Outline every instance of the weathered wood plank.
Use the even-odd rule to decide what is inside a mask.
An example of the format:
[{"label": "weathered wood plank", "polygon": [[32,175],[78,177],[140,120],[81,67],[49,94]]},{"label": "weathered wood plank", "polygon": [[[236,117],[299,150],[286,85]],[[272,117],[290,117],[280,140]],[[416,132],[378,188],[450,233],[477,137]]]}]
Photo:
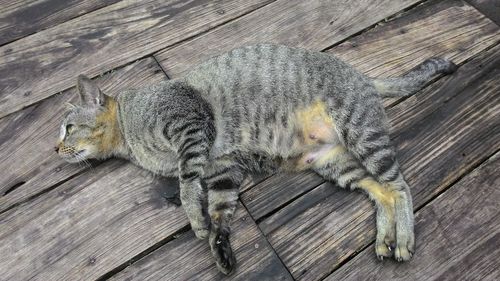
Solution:
[{"label": "weathered wood plank", "polygon": [[232,223],[232,234],[231,241],[238,264],[236,270],[229,276],[225,276],[217,271],[207,242],[196,239],[191,231],[179,238],[166,244],[149,255],[128,267],[123,271],[111,278],[111,280],[293,280],[257,227],[244,207],[240,203]]},{"label": "weathered wood plank", "polygon": [[[0,211],[4,210],[37,194],[57,183],[62,181],[87,168],[86,167],[64,162],[53,150],[58,135],[61,118],[66,109],[65,102],[77,99],[74,88],[47,99],[4,118],[0,120],[0,148],[2,161],[0,161]],[[105,93],[113,95],[124,89],[136,87],[166,79],[165,75],[154,59],[150,57],[116,70],[95,80]]]},{"label": "weathered wood plank", "polygon": [[485,163],[447,190],[416,214],[416,235],[418,239],[416,254],[411,262],[401,264],[391,261],[378,262],[371,251],[371,247],[366,249],[353,259],[325,279],[329,281],[338,280],[406,280],[410,277],[415,280],[498,280],[500,276],[499,258],[500,252],[500,210],[497,205],[500,200],[500,177],[498,173],[500,166],[500,152]]},{"label": "weathered wood plank", "polygon": [[500,25],[500,1],[496,0],[465,0],[472,5],[482,13],[484,14],[499,25]]},{"label": "weathered wood plank", "polygon": [[[363,0],[325,1],[317,0],[309,1],[291,0],[279,0],[269,5],[265,8],[240,18],[200,36],[159,52],[155,56],[170,77],[178,77],[190,67],[213,55],[222,53],[240,45],[262,42],[270,42],[302,47],[313,50],[322,50],[409,6],[419,2],[418,0],[383,0],[369,1]],[[366,16],[368,9],[370,16]]]},{"label": "weathered wood plank", "polygon": [[241,193],[246,191],[253,187],[255,185],[263,181],[272,175],[266,174],[252,174],[254,175],[250,175],[246,178],[245,179],[239,189]]},{"label": "weathered wood plank", "polygon": [[242,193],[240,197],[254,218],[259,219],[269,213],[271,205],[273,209],[277,209],[284,205],[288,202],[301,194],[306,192],[324,182],[322,178],[312,172],[303,172],[305,173],[287,174],[279,174],[268,178],[254,186],[246,192]]},{"label": "weathered wood plank", "polygon": [[448,1],[430,1],[408,12],[403,16],[390,22],[379,26],[367,32],[353,38],[327,51],[349,62],[363,72],[374,77],[388,77],[402,74],[428,58],[438,56],[450,59],[456,63],[460,64],[481,51],[500,41],[500,30],[497,25],[463,1],[446,0]]},{"label": "weathered wood plank", "polygon": [[[391,120],[395,120],[404,113],[406,119],[404,123],[393,128],[394,142],[403,171],[411,187],[416,208],[435,196],[473,167],[497,151],[500,140],[500,85],[496,82],[500,76],[500,45],[461,67],[456,75],[439,81],[418,96],[408,99],[388,111]],[[301,280],[314,280],[324,277],[345,259],[372,241],[375,232],[374,228],[373,207],[366,197],[355,193],[347,193],[342,197],[331,195],[326,199],[293,217],[286,215],[303,202],[308,205],[305,195],[293,203],[265,220],[260,224],[263,230],[272,230],[266,236],[294,277]]]},{"label": "weathered wood plank", "polygon": [[[474,9],[460,1],[449,1],[439,2],[433,1],[412,10],[396,19],[360,35],[327,51],[333,53],[370,75],[400,75],[427,58],[438,55],[453,59],[457,63],[462,63],[489,46],[500,40],[500,33],[494,24]],[[301,179],[305,186],[286,190],[286,185],[274,184],[277,182],[286,181],[287,176],[278,175],[278,179],[267,180],[273,185],[264,182],[251,189],[246,193],[252,193],[252,196],[242,195],[243,201],[254,218],[258,220],[263,216],[272,212],[282,205],[276,199],[286,202],[314,186],[304,184],[315,180],[313,174],[305,174]],[[405,123],[400,117],[395,124]],[[399,30],[407,30],[403,34]],[[392,104],[388,100],[387,105]]]},{"label": "weathered wood plank", "polygon": [[190,1],[168,0],[126,0],[106,7],[0,47],[0,117],[4,116],[68,88],[74,85],[74,77],[81,73],[92,77],[140,58],[211,28],[267,4],[273,0]]},{"label": "weathered wood plank", "polygon": [[157,194],[154,177],[135,166],[122,160],[113,160],[105,163],[92,171],[88,171],[27,203],[1,214],[0,243],[0,269],[3,280],[94,280],[186,226],[188,222],[181,207],[166,205]]},{"label": "weathered wood plank", "polygon": [[0,46],[31,34],[64,22],[73,18],[87,13],[120,1],[121,0],[105,0],[101,1],[93,0],[86,0],[82,1],[76,0],[14,0],[0,0],[0,9]]},{"label": "weathered wood plank", "polygon": [[[335,185],[329,182],[326,182],[316,187],[312,191],[305,194],[297,200],[295,200],[286,206],[286,211],[281,211],[279,215],[275,215],[259,224],[261,230],[266,235],[278,229],[278,228],[302,213],[306,212],[311,208],[317,205],[322,205],[324,200],[329,200],[336,197],[341,198],[346,197],[348,191],[335,187]],[[326,214],[333,212],[339,206],[333,205],[327,205],[321,210]],[[342,204],[346,202],[341,202]]]}]

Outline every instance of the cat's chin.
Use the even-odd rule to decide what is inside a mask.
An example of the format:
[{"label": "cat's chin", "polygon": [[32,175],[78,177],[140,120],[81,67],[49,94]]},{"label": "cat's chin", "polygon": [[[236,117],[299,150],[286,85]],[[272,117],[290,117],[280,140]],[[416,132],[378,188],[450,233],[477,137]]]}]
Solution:
[{"label": "cat's chin", "polygon": [[84,161],[85,160],[87,159],[69,158],[63,158],[66,162],[71,163],[79,163]]},{"label": "cat's chin", "polygon": [[84,150],[81,150],[71,156],[64,156],[62,157],[66,162],[71,163],[78,163],[87,161],[89,158],[89,151],[86,149],[82,149]]}]

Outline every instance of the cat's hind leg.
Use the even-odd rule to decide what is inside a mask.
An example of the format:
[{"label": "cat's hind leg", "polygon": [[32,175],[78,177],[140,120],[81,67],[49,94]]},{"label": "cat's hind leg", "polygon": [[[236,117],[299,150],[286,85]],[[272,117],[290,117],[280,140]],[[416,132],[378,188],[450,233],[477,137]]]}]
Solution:
[{"label": "cat's hind leg", "polygon": [[[331,146],[326,152],[326,145],[321,154],[316,153],[308,155],[317,155],[312,168],[314,171],[327,180],[337,182],[338,185],[345,188],[358,189],[363,189],[375,203],[377,208],[377,215],[376,220],[377,230],[375,250],[378,258],[381,259],[392,256],[392,250],[396,241],[395,222],[395,208],[394,203],[395,194],[390,191],[386,186],[380,184],[372,177],[355,157],[342,145]],[[303,160],[308,161],[305,157]]]},{"label": "cat's hind leg", "polygon": [[[394,250],[395,259],[399,261],[405,261],[410,260],[414,252],[415,244],[414,232],[413,228],[414,222],[412,201],[409,187],[403,177],[398,163],[395,158],[395,154],[394,149],[390,142],[388,131],[388,122],[384,110],[380,101],[376,100],[372,102],[369,102],[370,106],[362,105],[362,102],[354,102],[352,107],[348,108],[338,117],[338,132],[341,139],[349,152],[351,152],[367,171],[373,179],[368,181],[360,182],[364,189],[370,189],[383,190],[377,187],[382,186],[385,194],[392,194],[392,198],[394,207],[394,215],[396,226],[396,242]],[[371,98],[378,99],[378,96],[370,96],[365,98],[367,100]]]},{"label": "cat's hind leg", "polygon": [[238,202],[238,189],[240,182],[237,178],[242,178],[242,176],[235,177],[234,173],[229,172],[225,175],[218,175],[216,179],[207,181],[208,191],[208,211],[211,221],[211,227],[209,237],[209,242],[212,254],[215,259],[217,267],[221,272],[227,275],[233,271],[236,264],[236,260],[230,242],[230,223],[236,209]]}]

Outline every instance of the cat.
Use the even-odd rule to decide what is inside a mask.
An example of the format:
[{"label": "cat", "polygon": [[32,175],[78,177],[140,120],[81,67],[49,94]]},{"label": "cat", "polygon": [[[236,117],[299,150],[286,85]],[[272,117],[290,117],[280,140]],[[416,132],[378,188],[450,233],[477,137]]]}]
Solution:
[{"label": "cat", "polygon": [[259,44],[237,48],[211,58],[191,69],[184,77],[165,81],[142,88],[122,91],[114,98],[105,94],[87,77],[80,75],[77,82],[80,104],[70,106],[63,119],[56,151],[67,162],[77,162],[92,158],[123,157],[156,174],[179,179],[181,201],[195,235],[202,240],[207,238],[218,269],[225,274],[232,273],[236,262],[229,240],[231,219],[237,206],[238,187],[248,173],[312,170],[328,181],[336,182],[340,187],[365,190],[377,207],[375,252],[379,259],[394,256],[397,261],[409,261],[415,250],[413,207],[410,190],[402,174],[388,135],[388,123],[382,103],[382,97],[408,96],[422,88],[435,74],[452,74],[458,66],[442,58],[428,59],[401,77],[377,79],[367,77],[333,55],[273,44]]}]

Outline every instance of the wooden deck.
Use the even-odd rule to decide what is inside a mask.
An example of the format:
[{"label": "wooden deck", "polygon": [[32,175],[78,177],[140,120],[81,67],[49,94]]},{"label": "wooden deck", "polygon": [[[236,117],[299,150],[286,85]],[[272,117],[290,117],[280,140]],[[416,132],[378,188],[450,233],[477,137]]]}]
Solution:
[{"label": "wooden deck", "polygon": [[[0,0],[0,280],[306,280],[500,280],[500,3],[496,0],[376,0],[324,1],[274,0],[178,1],[162,0],[84,0],[78,1],[40,0]],[[105,92],[113,95],[121,90],[181,76],[187,69],[206,58],[238,46],[258,42],[275,42],[335,54],[371,76],[400,75],[428,57],[441,56],[451,59],[460,66],[456,74],[436,79],[417,95],[403,100],[387,100],[386,104],[392,127],[391,133],[403,171],[412,189],[416,218],[417,253],[411,262],[402,264],[390,260],[376,261],[373,245],[375,235],[374,208],[365,195],[341,189],[311,173],[251,177],[241,189],[240,205],[233,223],[232,242],[239,265],[234,275],[227,277],[217,272],[207,243],[195,239],[182,208],[167,200],[175,191],[175,181],[157,178],[125,161],[116,159],[92,163],[92,167],[64,163],[53,151],[65,102],[74,98],[76,76],[81,73],[94,77]]]}]

